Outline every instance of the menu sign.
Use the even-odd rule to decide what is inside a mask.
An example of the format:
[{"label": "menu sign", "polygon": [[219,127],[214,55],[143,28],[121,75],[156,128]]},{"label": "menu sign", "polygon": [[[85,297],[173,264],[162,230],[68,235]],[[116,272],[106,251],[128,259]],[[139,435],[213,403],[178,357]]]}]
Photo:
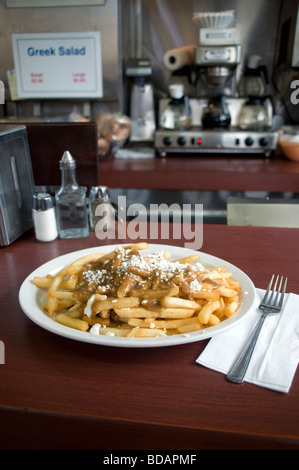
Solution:
[{"label": "menu sign", "polygon": [[54,33],[32,34],[12,34],[13,49],[18,89],[19,98],[99,98],[103,96],[101,44],[101,32],[88,32],[84,33]]}]

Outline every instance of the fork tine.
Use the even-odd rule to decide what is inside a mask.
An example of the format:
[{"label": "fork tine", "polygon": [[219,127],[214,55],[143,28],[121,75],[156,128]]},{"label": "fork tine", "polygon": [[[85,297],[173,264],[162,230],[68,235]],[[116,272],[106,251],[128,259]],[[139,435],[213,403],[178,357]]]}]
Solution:
[{"label": "fork tine", "polygon": [[[286,289],[287,282],[287,278],[285,278],[285,279],[282,292],[280,293],[283,281],[283,277],[278,275],[275,281],[273,289],[272,290],[272,286],[273,280],[275,275],[273,274],[272,276],[266,292],[262,301],[263,304],[267,304],[269,306],[275,306],[281,309],[283,302]],[[280,277],[280,281],[277,289],[277,284],[279,280]],[[272,301],[274,297],[275,295],[275,298],[273,302]],[[269,296],[270,294],[270,298],[268,298]]]},{"label": "fork tine", "polygon": [[[274,302],[273,301],[273,305],[277,305],[280,294],[281,287],[283,279],[283,276],[281,276],[279,286],[277,290],[277,291]],[[279,277],[278,275],[276,283],[278,281]]]},{"label": "fork tine", "polygon": [[272,304],[272,301],[275,294],[278,281],[279,277],[280,276],[277,276],[272,292],[270,298],[267,303]]},{"label": "fork tine", "polygon": [[266,291],[263,300],[262,298],[262,303],[266,303],[268,296],[269,295],[273,280],[274,276],[274,274],[273,274],[269,283],[268,287]]},{"label": "fork tine", "polygon": [[280,299],[280,301],[278,305],[279,308],[282,308],[283,301],[284,299],[284,295],[286,290],[287,282],[287,278],[285,278],[285,280],[282,292]]}]

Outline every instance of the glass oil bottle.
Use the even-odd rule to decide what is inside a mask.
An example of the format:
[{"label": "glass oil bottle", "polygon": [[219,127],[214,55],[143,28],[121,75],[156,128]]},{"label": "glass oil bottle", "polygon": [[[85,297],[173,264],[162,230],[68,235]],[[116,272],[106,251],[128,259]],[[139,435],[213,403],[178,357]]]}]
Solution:
[{"label": "glass oil bottle", "polygon": [[63,239],[87,237],[89,234],[88,213],[86,199],[86,189],[78,184],[76,177],[76,162],[69,151],[65,151],[60,162],[60,166],[62,178],[60,189],[56,192],[55,197],[57,216],[58,229],[59,237]]}]

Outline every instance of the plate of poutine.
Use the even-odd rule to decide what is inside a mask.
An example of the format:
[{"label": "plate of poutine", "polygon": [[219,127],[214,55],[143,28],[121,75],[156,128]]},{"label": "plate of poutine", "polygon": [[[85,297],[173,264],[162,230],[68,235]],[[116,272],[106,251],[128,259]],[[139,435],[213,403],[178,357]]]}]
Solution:
[{"label": "plate of poutine", "polygon": [[255,288],[249,277],[237,267],[215,256],[181,247],[157,244],[137,243],[130,245],[121,244],[90,248],[62,255],[44,264],[35,270],[23,281],[19,293],[19,302],[23,311],[34,323],[51,332],[70,339],[102,345],[122,347],[157,347],[183,344],[206,339],[225,331],[240,322],[255,304]]}]

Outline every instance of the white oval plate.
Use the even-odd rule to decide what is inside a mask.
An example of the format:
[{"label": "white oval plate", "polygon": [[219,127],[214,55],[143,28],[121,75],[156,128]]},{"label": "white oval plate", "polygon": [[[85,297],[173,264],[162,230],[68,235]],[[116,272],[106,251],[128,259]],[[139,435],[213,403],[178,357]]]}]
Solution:
[{"label": "white oval plate", "polygon": [[46,300],[46,291],[35,286],[32,279],[36,276],[42,277],[50,273],[54,275],[63,268],[82,256],[96,252],[108,253],[122,244],[116,244],[114,245],[95,247],[74,252],[60,256],[44,264],[35,270],[23,281],[19,293],[19,302],[22,309],[27,316],[35,323],[46,330],[64,337],[79,341],[108,346],[125,347],[158,347],[185,344],[206,339],[223,332],[234,326],[244,318],[249,312],[255,303],[256,293],[254,285],[250,279],[245,273],[235,266],[219,258],[200,252],[196,252],[192,250],[174,246],[155,244],[149,245],[149,249],[142,251],[153,253],[160,251],[167,251],[172,255],[172,259],[178,259],[195,253],[199,254],[200,258],[199,262],[208,267],[216,267],[226,265],[226,270],[232,273],[233,278],[241,283],[242,294],[240,307],[234,315],[215,326],[194,332],[163,337],[145,338],[132,338],[89,334],[89,332],[84,332],[67,327],[58,323],[49,317],[44,312],[42,307]]}]

